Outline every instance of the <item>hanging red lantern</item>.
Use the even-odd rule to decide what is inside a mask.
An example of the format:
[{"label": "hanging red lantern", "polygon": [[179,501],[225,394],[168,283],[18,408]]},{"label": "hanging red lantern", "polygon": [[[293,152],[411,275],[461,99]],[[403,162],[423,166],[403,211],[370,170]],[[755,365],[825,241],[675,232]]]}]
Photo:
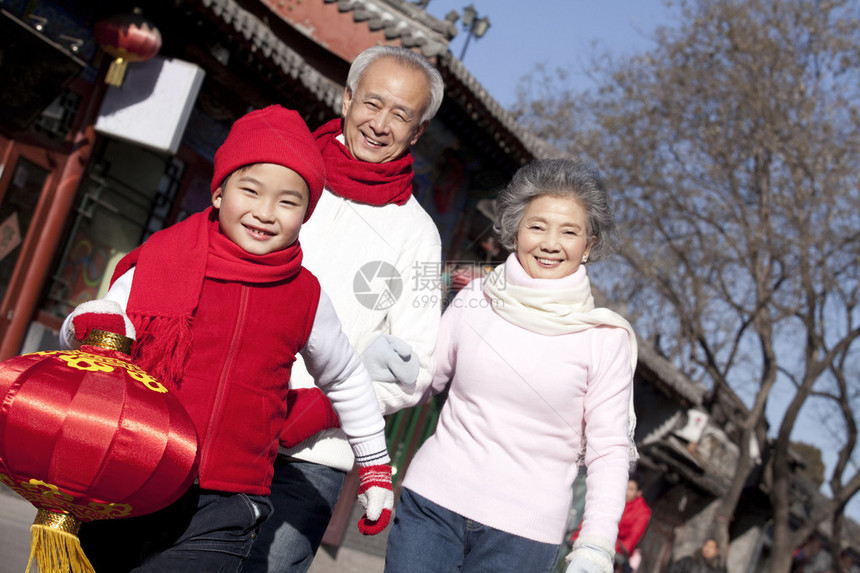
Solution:
[{"label": "hanging red lantern", "polygon": [[122,85],[128,63],[145,61],[155,56],[160,50],[162,43],[161,33],[152,23],[135,12],[134,14],[120,14],[108,17],[95,24],[94,35],[96,40],[104,51],[114,58],[110,66],[104,82],[118,87]]},{"label": "hanging red lantern", "polygon": [[32,530],[30,564],[35,559],[41,573],[77,571],[93,571],[76,536],[81,522],[138,516],[157,511],[177,500],[191,484],[197,473],[197,435],[191,418],[173,394],[130,360],[131,338],[93,330],[80,350],[39,352],[11,358],[0,363],[0,481],[39,508]]}]

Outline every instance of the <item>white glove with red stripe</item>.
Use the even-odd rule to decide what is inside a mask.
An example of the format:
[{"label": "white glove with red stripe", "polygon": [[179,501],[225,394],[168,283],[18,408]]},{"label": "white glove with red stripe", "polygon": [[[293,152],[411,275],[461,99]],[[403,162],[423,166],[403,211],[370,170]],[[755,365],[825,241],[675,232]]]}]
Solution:
[{"label": "white glove with red stripe", "polygon": [[130,320],[122,308],[116,301],[101,299],[84,302],[77,306],[67,321],[70,338],[83,342],[91,330],[100,330],[125,336],[134,339],[136,338],[136,332]]},{"label": "white glove with red stripe", "polygon": [[358,493],[358,498],[366,513],[358,522],[358,528],[363,535],[375,535],[383,531],[388,525],[394,505],[394,498],[392,484],[392,468],[388,465],[374,465],[365,467],[359,467],[359,473],[360,483]]}]

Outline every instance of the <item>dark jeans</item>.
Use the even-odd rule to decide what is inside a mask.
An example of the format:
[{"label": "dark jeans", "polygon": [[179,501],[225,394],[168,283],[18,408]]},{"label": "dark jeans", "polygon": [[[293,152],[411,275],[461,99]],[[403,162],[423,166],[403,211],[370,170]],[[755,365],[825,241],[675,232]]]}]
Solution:
[{"label": "dark jeans", "polygon": [[444,572],[479,573],[549,573],[556,562],[559,546],[535,541],[490,527],[466,518],[404,488],[394,514],[394,520],[387,542],[385,565],[385,573],[440,573]]},{"label": "dark jeans", "polygon": [[279,456],[275,463],[274,475],[271,487],[271,499],[275,512],[263,525],[243,569],[243,573],[304,573],[310,566],[331,518],[334,507],[345,480],[346,473],[323,465],[286,458]]},{"label": "dark jeans", "polygon": [[186,494],[175,503],[156,513],[134,518],[98,521],[82,524],[79,536],[83,550],[98,573],[129,572],[156,572],[161,573],[184,572],[205,573],[238,572],[248,555],[260,525],[271,513],[272,507],[268,497],[202,490],[193,485]]}]

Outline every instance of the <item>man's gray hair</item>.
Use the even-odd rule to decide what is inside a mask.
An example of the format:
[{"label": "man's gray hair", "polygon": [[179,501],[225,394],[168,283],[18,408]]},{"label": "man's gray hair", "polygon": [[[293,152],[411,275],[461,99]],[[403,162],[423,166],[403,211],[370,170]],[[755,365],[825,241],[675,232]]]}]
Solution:
[{"label": "man's gray hair", "polygon": [[596,237],[589,253],[589,260],[597,260],[612,253],[617,242],[614,210],[598,170],[594,165],[567,159],[535,160],[518,170],[508,185],[498,196],[496,207],[496,223],[494,228],[503,246],[510,250],[514,250],[520,223],[529,203],[534,199],[543,196],[563,197],[574,199],[585,208],[587,215],[587,234]]},{"label": "man's gray hair", "polygon": [[419,123],[427,122],[435,116],[441,105],[444,93],[444,83],[440,73],[427,58],[407,48],[391,46],[374,46],[365,50],[356,57],[349,70],[347,81],[347,88],[351,94],[355,94],[359,81],[371,63],[382,58],[391,58],[403,65],[424,72],[430,88],[429,99],[421,117]]}]

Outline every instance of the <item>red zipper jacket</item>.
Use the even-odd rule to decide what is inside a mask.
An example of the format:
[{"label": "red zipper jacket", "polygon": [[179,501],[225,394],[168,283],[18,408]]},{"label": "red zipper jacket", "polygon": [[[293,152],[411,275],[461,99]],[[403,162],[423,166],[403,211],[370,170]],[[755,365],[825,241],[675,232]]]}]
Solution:
[{"label": "red zipper jacket", "polygon": [[274,462],[278,449],[278,436],[286,416],[286,397],[292,364],[310,335],[319,301],[320,287],[317,278],[304,268],[293,280],[264,286],[205,279],[192,327],[194,346],[180,386],[175,391],[196,425],[200,450],[199,485],[205,489],[261,495],[269,495]]}]

